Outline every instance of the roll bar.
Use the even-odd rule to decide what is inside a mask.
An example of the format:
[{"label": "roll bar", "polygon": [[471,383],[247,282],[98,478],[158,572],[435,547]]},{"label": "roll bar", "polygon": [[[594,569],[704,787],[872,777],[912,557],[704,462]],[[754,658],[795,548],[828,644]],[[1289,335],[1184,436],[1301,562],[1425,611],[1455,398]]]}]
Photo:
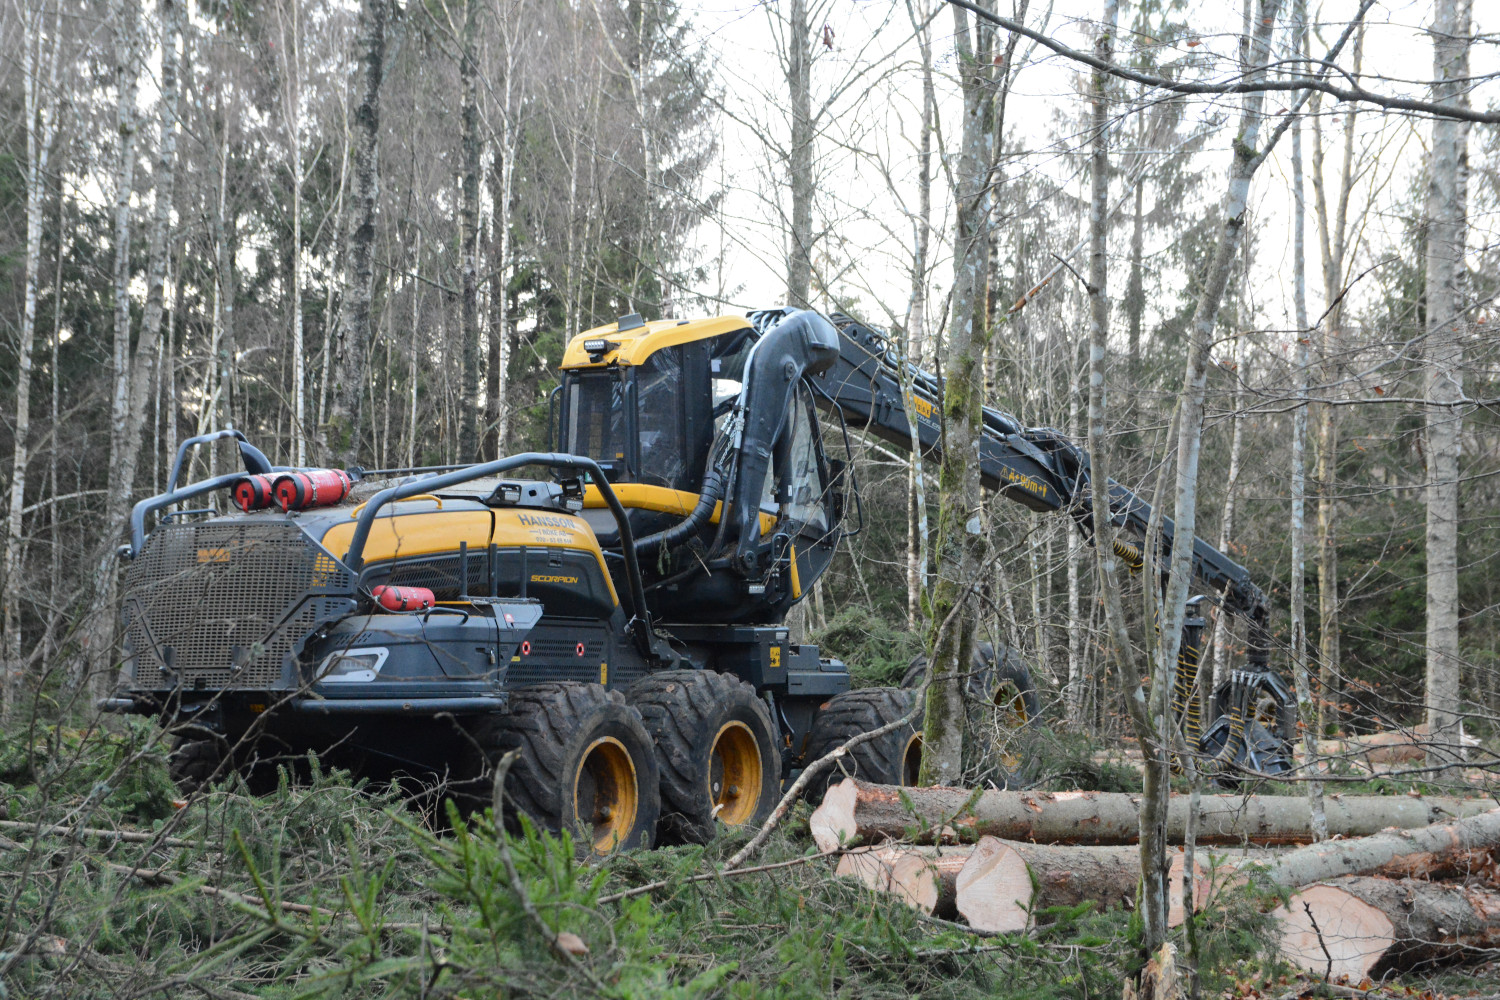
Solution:
[{"label": "roll bar", "polygon": [[619,531],[632,607],[632,618],[646,625],[649,633],[649,619],[632,529],[624,509],[599,465],[592,459],[572,454],[528,452],[405,483],[382,490],[367,501],[360,513],[343,562],[357,575],[364,566],[363,553],[376,517],[383,506],[401,500],[531,465],[540,465],[578,470],[590,475],[613,514]]},{"label": "roll bar", "polygon": [[193,447],[227,438],[235,438],[247,473],[262,475],[285,470],[274,467],[264,453],[249,443],[242,432],[231,426],[217,431],[189,438],[181,443],[175,457],[165,492],[169,494],[176,491],[188,452]]},{"label": "roll bar", "polygon": [[[148,514],[176,503],[197,497],[231,485],[234,481],[242,477],[243,473],[236,472],[212,478],[141,500],[132,508],[130,519],[131,542],[119,551],[123,557],[133,559],[138,555],[145,539],[145,519]],[[220,431],[220,436],[226,436]]]}]

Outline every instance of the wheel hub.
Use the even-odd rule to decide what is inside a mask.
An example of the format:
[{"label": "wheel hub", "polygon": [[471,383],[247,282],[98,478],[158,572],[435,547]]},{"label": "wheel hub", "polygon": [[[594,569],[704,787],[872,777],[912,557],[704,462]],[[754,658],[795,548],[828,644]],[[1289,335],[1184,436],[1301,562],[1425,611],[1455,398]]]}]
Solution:
[{"label": "wheel hub", "polygon": [[709,789],[716,817],[729,826],[741,825],[756,814],[764,776],[759,748],[753,731],[744,722],[732,721],[724,725],[716,735],[711,750]]},{"label": "wheel hub", "polygon": [[639,803],[639,792],[636,768],[625,745],[613,737],[601,737],[589,745],[582,757],[574,785],[574,808],[577,819],[591,831],[594,852],[607,854],[623,843],[635,824]]}]

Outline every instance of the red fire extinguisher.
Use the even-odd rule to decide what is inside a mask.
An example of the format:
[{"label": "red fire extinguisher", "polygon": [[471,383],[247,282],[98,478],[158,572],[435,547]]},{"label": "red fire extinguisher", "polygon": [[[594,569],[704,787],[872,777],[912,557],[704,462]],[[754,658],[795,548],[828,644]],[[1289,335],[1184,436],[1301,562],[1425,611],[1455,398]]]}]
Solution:
[{"label": "red fire extinguisher", "polygon": [[245,512],[267,508],[273,503],[274,498],[272,477],[258,474],[241,477],[232,484],[231,494],[235,503]]},{"label": "red fire extinguisher", "polygon": [[435,602],[435,596],[432,590],[427,588],[404,586],[380,585],[371,588],[371,594],[383,609],[394,611],[410,611],[421,610],[432,607]]},{"label": "red fire extinguisher", "polygon": [[276,502],[286,511],[328,506],[341,502],[352,489],[353,481],[344,469],[324,469],[281,474],[274,480],[273,491]]}]

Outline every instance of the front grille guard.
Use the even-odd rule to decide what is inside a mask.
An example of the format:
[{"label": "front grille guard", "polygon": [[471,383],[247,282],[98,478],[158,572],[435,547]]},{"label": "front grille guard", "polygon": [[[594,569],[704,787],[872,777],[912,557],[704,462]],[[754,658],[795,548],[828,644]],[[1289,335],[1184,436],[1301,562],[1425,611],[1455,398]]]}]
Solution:
[{"label": "front grille guard", "polygon": [[289,520],[256,517],[242,520],[163,525],[151,534],[127,572],[122,618],[128,654],[128,686],[136,690],[274,690],[298,685],[297,661],[307,637],[323,624],[353,611],[353,574]]}]

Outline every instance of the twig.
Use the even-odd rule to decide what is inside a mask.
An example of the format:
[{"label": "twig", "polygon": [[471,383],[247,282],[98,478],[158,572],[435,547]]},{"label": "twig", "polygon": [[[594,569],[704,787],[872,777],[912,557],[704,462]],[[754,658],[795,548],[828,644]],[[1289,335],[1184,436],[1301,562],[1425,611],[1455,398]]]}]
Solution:
[{"label": "twig", "polygon": [[1324,981],[1331,981],[1333,960],[1327,948],[1321,931],[1309,903],[1304,901],[1304,908],[1316,934],[1321,948],[1327,960]]},{"label": "twig", "polygon": [[195,848],[203,845],[192,841],[170,837],[158,839],[155,833],[133,830],[119,830],[85,827],[70,827],[58,825],[45,825],[13,820],[0,820],[0,829],[32,832],[36,835],[90,836],[130,843],[155,843],[160,846],[179,848]]},{"label": "twig", "polygon": [[700,874],[683,879],[656,881],[601,897],[597,902],[601,904],[613,902],[672,886],[777,870],[799,866],[810,862],[833,858],[849,852],[841,849],[825,854],[809,855],[781,862]]},{"label": "twig", "polygon": [[973,927],[969,925],[932,916],[918,912],[912,914],[920,921],[948,930],[959,932],[981,938],[998,938],[1011,936],[1016,932],[1008,932],[985,930]]},{"label": "twig", "polygon": [[773,831],[814,778],[830,767],[854,748],[910,724],[923,709],[927,682],[914,690],[916,695],[912,709],[902,717],[876,729],[856,735],[809,765],[791,786],[751,840],[726,863],[725,870],[737,869],[764,845]]}]

